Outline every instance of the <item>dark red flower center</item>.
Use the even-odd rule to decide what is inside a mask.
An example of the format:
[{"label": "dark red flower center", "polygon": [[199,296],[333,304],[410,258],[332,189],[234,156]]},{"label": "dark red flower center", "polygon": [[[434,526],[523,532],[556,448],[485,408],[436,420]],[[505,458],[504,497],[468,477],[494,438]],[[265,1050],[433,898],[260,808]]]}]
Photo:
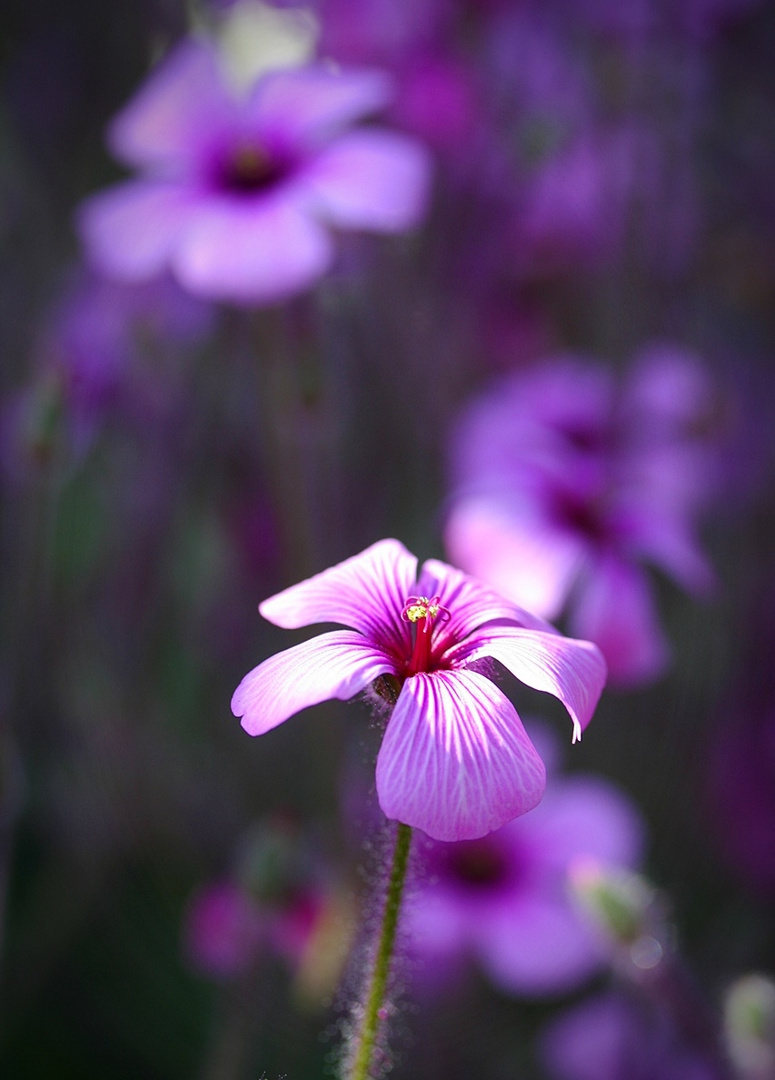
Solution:
[{"label": "dark red flower center", "polygon": [[289,165],[287,161],[269,152],[259,141],[243,141],[221,160],[216,167],[216,184],[219,189],[237,195],[250,195],[265,191],[282,181],[288,173]]},{"label": "dark red flower center", "polygon": [[456,883],[470,890],[486,890],[502,884],[510,878],[510,865],[500,847],[490,839],[486,837],[479,840],[457,842],[448,846],[445,862],[445,875]]},{"label": "dark red flower center", "polygon": [[609,529],[604,506],[600,500],[581,496],[572,492],[564,492],[556,497],[554,508],[557,520],[563,526],[595,543],[602,543],[606,539]]}]

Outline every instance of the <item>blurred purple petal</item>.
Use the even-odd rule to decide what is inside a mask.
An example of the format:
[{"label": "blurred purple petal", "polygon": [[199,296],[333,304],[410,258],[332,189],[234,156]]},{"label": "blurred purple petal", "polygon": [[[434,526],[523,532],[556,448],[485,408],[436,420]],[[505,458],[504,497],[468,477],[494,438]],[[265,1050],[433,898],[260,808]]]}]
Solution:
[{"label": "blurred purple petal", "polygon": [[655,679],[666,669],[669,656],[668,645],[657,619],[651,588],[643,570],[614,557],[600,559],[594,570],[583,578],[569,620],[572,632],[596,642],[605,655],[611,680],[622,686],[634,685]]},{"label": "blurred purple petal", "polygon": [[608,866],[633,866],[638,864],[643,854],[644,831],[641,819],[631,802],[609,782],[588,775],[571,775],[564,778],[553,787],[551,794],[536,810],[530,819],[530,846],[537,864],[548,872],[565,873],[573,860],[582,855]]},{"label": "blurred purple petal", "polygon": [[196,205],[191,193],[177,185],[133,179],[86,199],[78,210],[77,225],[90,260],[98,270],[132,281],[142,281],[161,273],[169,261],[185,228],[196,212]]},{"label": "blurred purple petal", "polygon": [[389,232],[403,230],[418,223],[426,208],[429,184],[429,159],[422,147],[415,141],[394,133],[373,131],[359,131],[342,137],[331,147],[319,155],[304,175],[304,185],[309,188],[314,205],[324,219],[333,225],[349,228],[366,228]]},{"label": "blurred purple petal", "polygon": [[522,518],[509,511],[508,504],[496,498],[461,498],[452,507],[445,524],[445,543],[453,561],[467,568],[470,573],[488,582],[501,593],[540,616],[551,619],[559,614],[571,585],[583,561],[583,549],[577,538],[568,532],[546,528],[539,514],[526,511]]},{"label": "blurred purple petal", "polygon": [[333,259],[333,245],[328,235],[316,221],[299,210],[292,200],[275,196],[257,206],[247,205],[236,199],[231,202],[225,200],[202,207],[190,220],[188,228],[171,255],[172,266],[181,284],[196,295],[248,301],[253,297],[261,296],[264,303],[280,300],[308,287],[325,272]]},{"label": "blurred purple petal", "polygon": [[373,70],[333,70],[327,67],[310,67],[286,71],[276,71],[264,76],[256,85],[247,108],[248,115],[261,124],[262,130],[282,136],[293,147],[313,146],[330,140],[344,128],[385,107],[392,95],[390,79],[384,72]]},{"label": "blurred purple petal", "polygon": [[477,951],[482,964],[495,983],[514,994],[541,995],[565,991],[570,986],[577,985],[599,968],[606,955],[604,945],[585,929],[581,916],[575,912],[559,887],[555,895],[537,893],[520,897],[473,928]]},{"label": "blurred purple petal", "polygon": [[129,165],[178,173],[182,163],[193,156],[200,148],[203,134],[226,123],[234,109],[219,69],[216,52],[202,41],[189,39],[177,47],[153,71],[137,93],[112,122],[108,134],[108,143],[115,157]]}]

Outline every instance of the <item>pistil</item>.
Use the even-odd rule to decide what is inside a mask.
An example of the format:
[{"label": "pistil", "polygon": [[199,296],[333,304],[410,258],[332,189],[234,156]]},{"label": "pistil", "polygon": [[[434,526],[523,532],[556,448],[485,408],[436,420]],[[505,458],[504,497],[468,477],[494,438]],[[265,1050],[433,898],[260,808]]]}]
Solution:
[{"label": "pistil", "polygon": [[431,598],[420,596],[412,596],[408,598],[402,611],[402,620],[414,623],[414,635],[413,652],[406,665],[407,676],[431,670],[431,650],[433,626],[436,620],[447,621],[450,617],[449,611],[439,603],[441,598],[437,595]]}]

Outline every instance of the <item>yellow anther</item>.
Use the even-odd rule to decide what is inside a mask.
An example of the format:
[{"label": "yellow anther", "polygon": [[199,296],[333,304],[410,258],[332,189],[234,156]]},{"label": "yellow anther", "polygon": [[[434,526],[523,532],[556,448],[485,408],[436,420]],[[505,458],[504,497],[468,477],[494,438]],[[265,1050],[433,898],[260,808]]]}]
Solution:
[{"label": "yellow anther", "polygon": [[450,617],[448,611],[439,604],[439,597],[435,596],[431,598],[424,596],[411,596],[407,601],[402,611],[402,616],[406,621],[417,622],[422,619],[435,620],[440,614],[446,619]]},{"label": "yellow anther", "polygon": [[426,618],[429,614],[433,615],[435,612],[429,607],[427,598],[418,598],[417,602],[411,604],[406,607],[404,613],[406,618],[412,622],[416,622],[423,618]]}]

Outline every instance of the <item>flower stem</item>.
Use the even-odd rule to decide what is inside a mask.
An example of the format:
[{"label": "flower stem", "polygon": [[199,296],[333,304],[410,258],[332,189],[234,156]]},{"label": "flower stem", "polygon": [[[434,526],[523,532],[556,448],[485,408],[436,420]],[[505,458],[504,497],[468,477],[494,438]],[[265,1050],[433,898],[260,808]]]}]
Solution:
[{"label": "flower stem", "polygon": [[382,926],[360,1028],[348,1080],[368,1080],[376,1038],[382,1017],[381,1013],[386,990],[395,941],[403,890],[405,882],[412,832],[411,827],[399,822],[396,838],[391,871],[386,893]]}]

